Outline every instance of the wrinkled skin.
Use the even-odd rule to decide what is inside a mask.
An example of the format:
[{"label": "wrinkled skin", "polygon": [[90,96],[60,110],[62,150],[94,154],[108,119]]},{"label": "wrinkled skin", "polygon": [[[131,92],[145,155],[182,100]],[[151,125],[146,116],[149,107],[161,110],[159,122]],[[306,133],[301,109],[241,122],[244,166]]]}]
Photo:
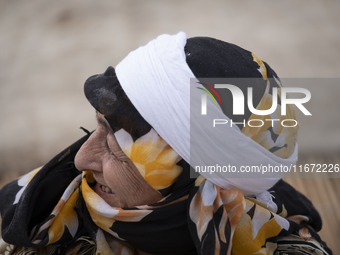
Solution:
[{"label": "wrinkled skin", "polygon": [[161,199],[162,195],[148,184],[128,157],[124,153],[119,146],[112,130],[103,115],[97,112],[97,117],[98,125],[96,129],[89,138],[82,146],[79,150],[75,158],[75,164],[77,169],[81,171],[86,171],[91,170],[96,181],[97,182],[94,189],[96,193],[104,199],[107,203],[113,207],[127,208],[135,206],[155,203]]}]

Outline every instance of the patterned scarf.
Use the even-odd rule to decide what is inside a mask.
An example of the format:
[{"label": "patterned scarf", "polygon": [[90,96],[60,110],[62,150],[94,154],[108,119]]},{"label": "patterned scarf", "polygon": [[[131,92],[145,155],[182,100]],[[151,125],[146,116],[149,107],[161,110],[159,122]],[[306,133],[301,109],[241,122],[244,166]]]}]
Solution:
[{"label": "patterned scarf", "polygon": [[179,162],[183,170],[175,182],[168,187],[168,195],[155,204],[126,208],[112,208],[92,190],[94,180],[90,171],[80,174],[73,165],[73,159],[80,146],[88,139],[87,135],[59,154],[43,167],[35,170],[5,186],[0,193],[0,208],[2,219],[2,234],[5,241],[1,245],[0,254],[48,254],[168,254],[272,254],[279,251],[283,252],[303,250],[307,254],[332,254],[316,233],[321,227],[321,219],[309,200],[282,180],[267,192],[257,197],[245,197],[240,190],[223,190],[202,177],[190,180],[188,165],[183,161]]}]

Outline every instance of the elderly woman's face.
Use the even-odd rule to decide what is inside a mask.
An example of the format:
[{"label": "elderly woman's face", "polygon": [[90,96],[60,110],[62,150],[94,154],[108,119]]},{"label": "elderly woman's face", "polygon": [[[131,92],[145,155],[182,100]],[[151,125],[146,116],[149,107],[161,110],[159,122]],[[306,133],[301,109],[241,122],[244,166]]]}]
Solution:
[{"label": "elderly woman's face", "polygon": [[116,140],[113,132],[106,120],[101,114],[97,113],[97,117],[98,125],[96,130],[82,146],[75,157],[75,164],[77,169],[81,171],[92,171],[94,178],[97,182],[94,189],[97,194],[101,197],[110,205],[114,207],[131,207],[139,205],[154,203],[161,199],[162,195],[147,183],[127,156],[123,153]]}]

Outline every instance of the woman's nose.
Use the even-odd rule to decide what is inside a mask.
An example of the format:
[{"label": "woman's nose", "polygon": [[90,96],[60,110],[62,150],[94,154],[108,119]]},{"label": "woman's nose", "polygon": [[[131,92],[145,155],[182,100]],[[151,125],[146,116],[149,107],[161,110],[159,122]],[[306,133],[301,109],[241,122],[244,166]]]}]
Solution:
[{"label": "woman's nose", "polygon": [[99,143],[97,142],[96,131],[95,131],[81,147],[77,153],[75,157],[74,161],[76,168],[80,171],[85,171],[89,170],[94,171],[102,171],[102,153],[100,149]]}]

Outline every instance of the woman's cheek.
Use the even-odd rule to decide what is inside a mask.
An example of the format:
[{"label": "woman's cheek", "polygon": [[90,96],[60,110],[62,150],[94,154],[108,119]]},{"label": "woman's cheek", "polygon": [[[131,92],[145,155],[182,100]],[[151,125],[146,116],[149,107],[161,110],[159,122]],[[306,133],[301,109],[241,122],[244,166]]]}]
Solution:
[{"label": "woman's cheek", "polygon": [[117,174],[117,169],[114,164],[112,158],[111,160],[110,157],[106,158],[105,157],[103,164],[103,176],[106,183],[114,192],[116,188],[117,190],[117,182],[121,181],[120,180],[120,177],[118,173]]}]

